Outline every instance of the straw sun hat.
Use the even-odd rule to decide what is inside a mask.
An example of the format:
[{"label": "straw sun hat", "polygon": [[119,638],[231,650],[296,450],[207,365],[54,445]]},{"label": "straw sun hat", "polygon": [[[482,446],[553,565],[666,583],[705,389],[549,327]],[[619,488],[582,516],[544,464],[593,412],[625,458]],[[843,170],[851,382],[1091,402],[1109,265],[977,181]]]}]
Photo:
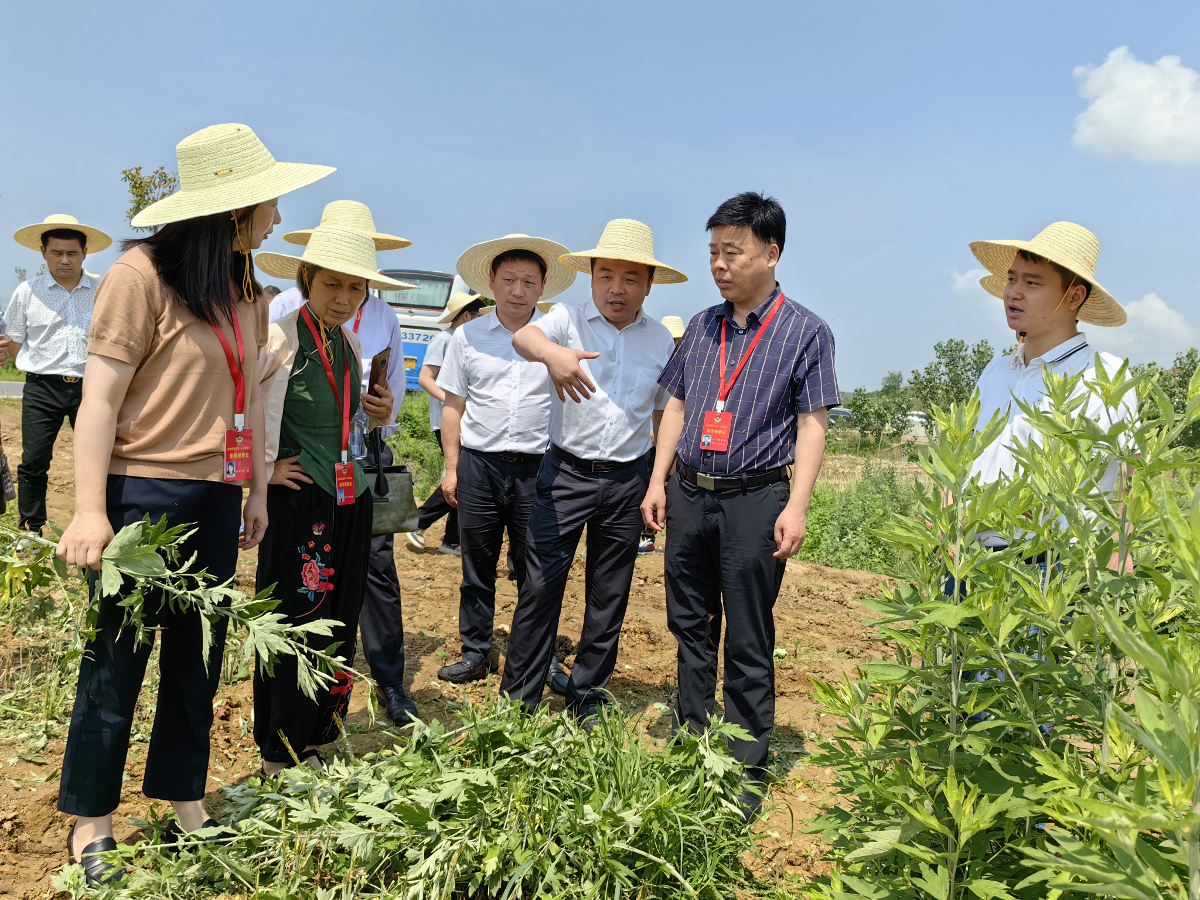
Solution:
[{"label": "straw sun hat", "polygon": [[64,214],[55,214],[45,218],[42,223],[25,226],[14,233],[14,239],[21,245],[39,252],[43,250],[41,239],[45,232],[58,229],[70,229],[84,234],[86,238],[86,253],[97,253],[111,246],[112,240],[110,236],[96,228],[80,224],[75,217]]},{"label": "straw sun hat", "polygon": [[[402,237],[377,232],[369,206],[351,199],[328,202],[323,211],[320,224],[338,227],[366,234],[374,240],[376,251],[400,249],[410,246],[412,242]],[[283,236],[285,241],[300,245],[306,245],[314,229],[305,229],[287,233]]]},{"label": "straw sun hat", "polygon": [[361,232],[325,225],[313,230],[302,257],[296,257],[270,252],[260,252],[255,257],[255,265],[267,274],[277,278],[295,279],[302,262],[343,274],[366,279],[373,288],[396,290],[408,289],[415,286],[379,274],[375,248],[371,238]]},{"label": "straw sun hat", "polygon": [[467,285],[480,294],[491,294],[491,265],[494,258],[509,250],[524,249],[539,255],[546,264],[547,269],[542,299],[546,300],[563,292],[572,284],[576,276],[575,271],[561,264],[558,259],[570,251],[565,246],[549,240],[520,234],[509,234],[502,238],[477,244],[467,249],[460,257],[457,263],[457,271]]},{"label": "straw sun hat", "polygon": [[176,148],[181,190],[146,207],[131,220],[133,227],[151,227],[254,206],[315,182],[335,171],[332,167],[316,165],[277,162],[251,129],[243,124],[221,124],[202,129],[181,141]]},{"label": "straw sun hat", "polygon": [[1065,268],[1092,286],[1086,301],[1079,310],[1077,316],[1080,321],[1101,326],[1120,326],[1126,322],[1126,312],[1094,278],[1099,252],[1099,241],[1090,231],[1074,223],[1058,222],[1047,227],[1032,240],[985,241],[971,242],[970,247],[975,256],[992,274],[981,279],[980,283],[989,293],[1002,298],[1010,269],[1019,250],[1029,251]]},{"label": "straw sun hat", "polygon": [[443,315],[437,320],[440,325],[452,322],[466,307],[477,301],[483,302],[484,298],[480,295],[461,291],[455,293],[450,297]]},{"label": "straw sun hat", "polygon": [[667,329],[673,338],[681,338],[685,334],[686,327],[682,317],[670,315],[662,318],[661,322]]},{"label": "straw sun hat", "polygon": [[631,219],[614,219],[607,224],[595,249],[576,253],[567,253],[559,258],[563,264],[581,272],[590,273],[593,259],[604,258],[638,263],[654,267],[652,283],[661,284],[687,282],[687,275],[655,259],[652,231],[646,224]]}]

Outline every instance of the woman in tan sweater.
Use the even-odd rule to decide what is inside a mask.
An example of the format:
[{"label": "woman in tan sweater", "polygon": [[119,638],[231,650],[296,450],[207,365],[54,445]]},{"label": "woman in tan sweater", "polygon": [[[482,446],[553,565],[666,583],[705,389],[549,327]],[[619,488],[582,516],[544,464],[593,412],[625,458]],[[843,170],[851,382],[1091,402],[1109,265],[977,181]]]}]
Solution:
[{"label": "woman in tan sweater", "polygon": [[[182,553],[222,582],[234,575],[238,550],[258,545],[267,527],[263,405],[259,391],[259,356],[267,337],[268,305],[255,278],[252,255],[278,222],[277,197],[330,174],[329,167],[277,163],[248,126],[219,124],[189,136],[176,147],[182,190],[146,208],[132,221],[135,226],[164,226],[148,238],[132,240],[97,288],[77,429],[75,465],[76,512],[57,549],[64,562],[99,569],[102,552],[119,529],[145,517],[196,526]],[[116,849],[111,816],[118,803],[133,716],[151,645],[136,646],[133,629],[123,629],[119,596],[104,599],[95,635],[83,657],[60,782],[59,811],[79,816],[67,840],[71,859],[82,863],[89,884],[119,881],[124,871],[105,862],[99,854]],[[202,658],[199,613],[169,611],[159,597],[146,596],[147,625],[161,629],[160,688],[142,788],[148,797],[172,802],[181,831],[215,827],[204,806],[213,698],[218,683],[224,642],[224,620],[215,629],[207,669]],[[250,485],[249,499],[241,510],[242,483]]]}]

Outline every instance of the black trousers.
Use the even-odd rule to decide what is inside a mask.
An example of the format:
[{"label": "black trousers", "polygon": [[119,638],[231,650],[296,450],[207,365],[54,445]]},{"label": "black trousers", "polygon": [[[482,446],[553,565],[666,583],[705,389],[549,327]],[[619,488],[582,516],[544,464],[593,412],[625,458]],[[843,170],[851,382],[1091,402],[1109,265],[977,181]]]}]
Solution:
[{"label": "black trousers", "polygon": [[723,695],[725,719],[748,730],[751,739],[730,742],[731,753],[758,776],[766,763],[775,710],[773,653],[775,638],[773,611],[785,570],[785,561],[775,558],[774,523],[788,502],[790,490],[786,481],[744,490],[708,491],[684,481],[676,473],[668,482],[666,523],[665,580],[668,625],[678,642],[678,694],[675,712],[676,728],[705,729],[713,712],[723,613],[726,620],[724,652],[725,674]]},{"label": "black trousers", "polygon": [[[120,595],[104,599],[98,623],[99,632],[87,645],[82,659],[61,777],[58,808],[62,813],[91,817],[107,815],[118,807],[133,716],[152,645],[134,646],[134,632],[129,628],[118,634],[122,618]],[[225,640],[226,619],[214,625],[208,668],[202,663],[200,614],[157,610],[158,598],[146,597],[145,609],[160,631],[160,682],[143,784],[144,795],[159,800],[186,801],[204,798],[210,753],[209,738]],[[109,475],[107,485],[107,513],[114,532],[148,514],[154,522],[165,514],[171,526],[194,522],[197,529],[185,544],[181,558],[196,554],[193,569],[207,569],[220,582],[233,576],[236,566],[242,489],[226,483]],[[90,575],[88,585],[94,589],[96,574]]]},{"label": "black trousers", "polygon": [[46,524],[47,518],[46,500],[49,468],[52,460],[53,448],[65,416],[74,428],[82,394],[82,381],[65,382],[56,377],[41,377],[30,373],[23,388],[22,403],[22,461],[17,467],[18,501],[20,527],[36,531]]},{"label": "black trousers", "polygon": [[519,592],[500,692],[521,701],[531,710],[538,705],[555,647],[565,588],[581,533],[587,528],[585,579],[585,619],[566,698],[571,705],[605,698],[601,692],[611,677],[616,662],[620,632],[626,612],[643,521],[639,508],[646,492],[650,472],[647,460],[614,472],[594,473],[577,470],[572,464],[548,453],[542,463],[529,522],[525,561],[526,575]]},{"label": "black trousers", "polygon": [[[353,662],[371,545],[372,502],[369,490],[358,496],[354,505],[338,506],[334,498],[314,483],[295,490],[283,485],[268,486],[268,528],[259,549],[256,591],[274,586],[273,596],[280,601],[275,610],[291,622],[331,619],[339,623],[328,638],[309,635],[308,645],[320,649],[339,642],[337,656]],[[302,693],[297,683],[297,667],[294,657],[284,657],[275,662],[273,674],[265,675],[257,665],[254,678],[254,735],[264,760],[283,764],[293,760],[287,745],[298,755],[307,746],[328,743],[337,737],[336,716],[344,717],[349,705],[352,682],[347,674],[340,674],[335,684],[312,700]]]},{"label": "black trousers", "polygon": [[518,590],[525,581],[525,552],[527,527],[534,496],[541,456],[525,462],[504,463],[494,454],[463,448],[457,470],[458,484],[457,489],[463,574],[460,596],[459,626],[463,658],[485,661],[491,650],[495,609],[496,572],[505,531],[508,535],[511,561],[515,569]]},{"label": "black trousers", "polygon": [[[418,528],[424,530],[444,516],[447,518],[443,544],[454,546],[459,545],[458,510],[446,503],[440,484],[418,510]],[[440,447],[442,446],[440,429],[433,432]]]},{"label": "black trousers", "polygon": [[[394,555],[394,534],[384,534],[371,536],[370,553],[367,568],[366,587],[359,622],[363,651],[374,679],[381,686],[403,685],[405,663],[403,617],[400,588]],[[383,443],[381,452],[384,467],[393,464],[392,450]],[[376,465],[374,445],[370,441],[366,465]]]}]

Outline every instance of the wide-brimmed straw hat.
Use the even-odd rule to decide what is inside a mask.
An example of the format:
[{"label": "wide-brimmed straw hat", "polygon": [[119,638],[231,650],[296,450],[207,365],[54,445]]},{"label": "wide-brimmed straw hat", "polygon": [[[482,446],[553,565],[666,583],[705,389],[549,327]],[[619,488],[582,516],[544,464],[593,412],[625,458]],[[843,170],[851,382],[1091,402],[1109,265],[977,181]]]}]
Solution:
[{"label": "wide-brimmed straw hat", "polygon": [[1079,225],[1068,222],[1056,222],[1046,228],[1030,241],[1012,240],[971,242],[970,249],[991,274],[981,279],[980,283],[989,293],[1002,298],[1007,284],[1008,273],[1019,251],[1024,250],[1038,255],[1070,271],[1091,286],[1087,300],[1078,311],[1077,318],[1081,321],[1101,326],[1113,327],[1124,324],[1127,319],[1125,311],[1105,289],[1096,281],[1095,272],[1099,254],[1099,242],[1093,233]]},{"label": "wide-brimmed straw hat", "polygon": [[60,229],[67,229],[80,232],[86,236],[86,253],[97,253],[109,247],[112,243],[112,237],[93,227],[80,224],[75,217],[64,214],[55,214],[45,218],[42,223],[25,226],[14,233],[14,238],[20,245],[40,252],[43,248],[41,239],[44,232]]},{"label": "wide-brimmed straw hat", "polygon": [[686,328],[684,321],[680,316],[666,316],[661,319],[661,323],[665,326],[673,338],[680,338],[684,335]]},{"label": "wide-brimmed straw hat", "polygon": [[447,304],[444,314],[437,320],[439,324],[450,323],[468,306],[476,302],[483,302],[484,298],[480,295],[460,291],[451,295]]},{"label": "wide-brimmed straw hat", "polygon": [[652,283],[659,284],[687,282],[687,276],[655,258],[652,231],[645,223],[630,219],[614,219],[606,225],[596,248],[578,253],[567,253],[559,258],[563,264],[581,272],[590,273],[593,259],[602,258],[633,262],[654,267]]},{"label": "wide-brimmed straw hat", "polygon": [[546,264],[547,269],[542,299],[546,300],[563,292],[572,284],[577,273],[559,262],[560,257],[569,252],[568,248],[554,241],[522,234],[509,234],[502,238],[477,244],[469,248],[460,257],[457,263],[457,271],[470,288],[481,294],[490,293],[491,265],[494,258],[510,250],[521,249],[530,251],[540,256]]},{"label": "wide-brimmed straw hat", "polygon": [[[360,202],[349,200],[330,201],[325,207],[319,224],[339,227],[364,233],[374,240],[376,251],[380,251],[405,248],[411,245],[411,241],[398,236],[377,232],[369,206]],[[306,245],[314,229],[304,229],[283,234],[284,240],[299,245]]]},{"label": "wide-brimmed straw hat", "polygon": [[360,232],[329,226],[319,226],[313,232],[301,258],[270,252],[260,252],[254,257],[255,265],[265,273],[274,277],[289,279],[295,279],[302,262],[335,272],[368,280],[370,287],[393,290],[404,290],[415,286],[379,274],[375,248],[372,239]]},{"label": "wide-brimmed straw hat", "polygon": [[221,124],[202,129],[181,141],[176,147],[180,190],[142,210],[130,222],[135,227],[151,227],[254,206],[318,181],[336,170],[328,166],[277,162],[251,129],[243,124]]}]

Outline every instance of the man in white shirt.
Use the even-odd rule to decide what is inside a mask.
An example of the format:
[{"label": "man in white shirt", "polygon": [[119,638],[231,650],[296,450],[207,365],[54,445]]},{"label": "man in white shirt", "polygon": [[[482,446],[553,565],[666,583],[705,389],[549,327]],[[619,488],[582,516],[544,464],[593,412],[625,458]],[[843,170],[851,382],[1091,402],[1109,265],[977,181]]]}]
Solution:
[{"label": "man in white shirt", "polygon": [[[373,535],[367,573],[366,588],[359,620],[363,650],[388,716],[398,728],[418,718],[418,709],[404,689],[405,652],[401,593],[394,558],[394,534]],[[368,389],[372,359],[390,347],[387,377],[390,385],[403,385],[405,377],[402,335],[395,313],[383,299],[368,292],[349,325],[359,338],[362,350],[363,392]],[[369,208],[355,201],[332,201],[323,210],[322,223],[359,231],[373,238],[377,250],[398,249],[409,246],[407,239],[377,232]],[[272,323],[299,308],[306,302],[297,285],[278,294],[270,302],[269,317]],[[404,395],[403,390],[395,390],[390,422],[373,433],[384,439],[394,434],[398,427],[395,423]],[[305,246],[312,230],[286,233],[284,239]],[[393,463],[392,450],[381,440],[380,453],[385,467]],[[363,465],[378,465],[373,436]],[[298,472],[293,478],[305,481],[312,480]]]},{"label": "man in white shirt", "polygon": [[550,445],[538,478],[538,489],[529,521],[525,581],[521,584],[500,691],[533,711],[542,698],[542,688],[553,655],[566,583],[581,534],[587,529],[584,624],[566,694],[569,711],[585,721],[597,713],[615,665],[643,523],[640,507],[648,486],[654,432],[669,397],[657,382],[675,348],[670,332],[641,309],[653,284],[686,282],[686,276],[654,258],[652,231],[641,222],[620,218],[608,223],[596,249],[563,256],[562,263],[590,274],[592,299],[582,306],[559,305],[515,334],[512,344],[524,358],[545,365],[558,397],[551,397]]},{"label": "man in white shirt", "polygon": [[439,670],[438,678],[457,683],[479,680],[487,676],[493,633],[496,570],[506,529],[518,588],[524,583],[526,530],[540,465],[547,446],[550,411],[549,381],[545,366],[524,360],[512,346],[513,334],[541,316],[536,302],[559,294],[573,283],[575,272],[558,262],[568,249],[552,241],[518,234],[470,247],[457,262],[458,273],[475,292],[495,297],[494,313],[471,321],[455,332],[436,383],[445,393],[441,427],[445,466],[442,489],[448,503],[458,507],[463,570],[459,618],[462,659]]},{"label": "man in white shirt", "polygon": [[[460,291],[450,297],[445,313],[439,319],[439,324],[448,324],[448,328],[435,336],[426,348],[424,360],[418,379],[420,385],[429,395],[429,416],[430,428],[442,448],[441,427],[444,392],[436,383],[447,350],[454,333],[458,328],[482,314],[487,306],[479,296]],[[414,552],[425,552],[424,531],[444,515],[447,520],[442,542],[438,550],[442,553],[461,556],[457,510],[446,501],[439,485],[418,510],[418,530],[407,534],[406,541]]]},{"label": "man in white shirt", "polygon": [[[1014,445],[1041,438],[1013,398],[1048,407],[1043,378],[1047,369],[1061,375],[1084,374],[1075,396],[1088,393],[1084,382],[1095,380],[1095,351],[1078,327],[1079,321],[1112,328],[1126,323],[1126,312],[1094,278],[1100,243],[1090,231],[1073,223],[1055,222],[1031,241],[992,241],[971,243],[971,250],[991,273],[981,280],[982,287],[1003,300],[1007,324],[1017,334],[1018,346],[1014,356],[992,360],[976,383],[982,400],[978,428],[983,428],[997,411],[1005,412],[1007,423],[1000,435],[977,459],[972,470],[984,485],[1015,472]],[[1097,397],[1091,396],[1086,413],[1107,429],[1114,420],[1133,418],[1137,412],[1126,404],[1111,416]],[[1098,487],[1110,492],[1116,484],[1118,464],[1113,460]],[[998,549],[1008,546],[1004,537],[987,531],[979,536],[986,546]],[[1100,355],[1107,372],[1114,373],[1124,361],[1106,352]]]},{"label": "man in white shirt", "polygon": [[19,284],[2,314],[7,335],[0,343],[5,353],[15,355],[17,368],[27,373],[22,398],[22,460],[17,471],[20,528],[40,533],[47,520],[46,493],[53,448],[65,416],[74,428],[81,397],[87,342],[97,281],[82,269],[88,252],[98,252],[111,245],[111,237],[66,215],[52,215],[39,224],[19,229],[13,237],[22,246],[40,251],[49,273]]}]

